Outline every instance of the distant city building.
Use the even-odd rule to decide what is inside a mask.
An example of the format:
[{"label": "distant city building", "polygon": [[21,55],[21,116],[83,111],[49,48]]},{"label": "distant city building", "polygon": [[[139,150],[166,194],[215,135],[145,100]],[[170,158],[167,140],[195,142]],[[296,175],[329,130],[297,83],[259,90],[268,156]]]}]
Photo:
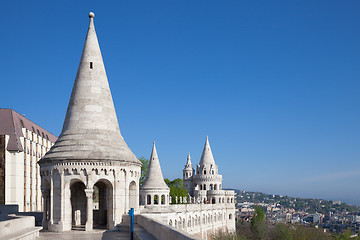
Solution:
[{"label": "distant city building", "polygon": [[41,190],[40,168],[37,162],[47,152],[57,139],[57,137],[28,119],[22,115],[11,109],[0,109],[0,204],[15,204],[19,205],[19,211],[42,211],[42,205]]}]

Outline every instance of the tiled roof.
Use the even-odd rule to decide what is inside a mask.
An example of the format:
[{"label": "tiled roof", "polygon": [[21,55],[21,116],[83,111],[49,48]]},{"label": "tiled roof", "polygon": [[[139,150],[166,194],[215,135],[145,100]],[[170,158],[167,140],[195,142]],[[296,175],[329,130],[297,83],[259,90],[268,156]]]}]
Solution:
[{"label": "tiled roof", "polygon": [[57,137],[41,127],[31,121],[22,115],[11,109],[0,109],[0,135],[8,135],[10,136],[7,148],[8,151],[24,151],[23,147],[20,141],[20,137],[24,137],[21,129],[24,128],[39,135],[53,143],[57,140]]}]

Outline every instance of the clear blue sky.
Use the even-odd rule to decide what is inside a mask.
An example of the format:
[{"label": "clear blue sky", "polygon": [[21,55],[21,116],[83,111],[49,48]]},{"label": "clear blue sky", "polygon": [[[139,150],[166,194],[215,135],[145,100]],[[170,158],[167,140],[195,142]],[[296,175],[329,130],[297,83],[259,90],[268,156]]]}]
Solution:
[{"label": "clear blue sky", "polygon": [[191,153],[193,163],[198,163],[207,134],[216,160],[224,180],[223,187],[295,196],[341,200],[360,204],[360,11],[360,0],[336,1],[327,0],[261,1],[70,1],[2,1],[0,18],[1,24],[0,48],[1,84],[1,108],[12,108],[56,135],[60,133],[87,30],[89,10],[95,12],[95,24],[122,133],[129,146],[138,157],[150,157],[152,142],[156,141],[164,177],[172,178],[181,177],[187,154]]}]

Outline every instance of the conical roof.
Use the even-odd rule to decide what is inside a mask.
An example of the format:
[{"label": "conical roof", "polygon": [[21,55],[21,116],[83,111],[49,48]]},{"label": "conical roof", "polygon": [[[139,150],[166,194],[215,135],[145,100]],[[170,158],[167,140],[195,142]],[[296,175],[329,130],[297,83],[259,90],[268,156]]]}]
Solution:
[{"label": "conical roof", "polygon": [[49,160],[116,160],[130,162],[140,163],[125,142],[121,134],[113,102],[97,37],[94,25],[94,13],[89,13],[90,22],[81,58],[70,99],[62,131],[57,141],[47,154],[43,158],[41,162]]},{"label": "conical roof", "polygon": [[160,165],[159,160],[156,149],[155,143],[154,141],[149,165],[146,177],[143,184],[142,183],[141,189],[165,189],[165,190],[169,189],[163,178],[163,177]]},{"label": "conical roof", "polygon": [[210,146],[209,141],[207,136],[206,140],[202,154],[199,164],[201,166],[209,164],[213,164],[211,165],[215,166],[215,162],[213,156]]},{"label": "conical roof", "polygon": [[190,169],[194,169],[193,168],[191,161],[190,153],[188,153],[187,160],[187,162],[185,166],[184,170]]}]

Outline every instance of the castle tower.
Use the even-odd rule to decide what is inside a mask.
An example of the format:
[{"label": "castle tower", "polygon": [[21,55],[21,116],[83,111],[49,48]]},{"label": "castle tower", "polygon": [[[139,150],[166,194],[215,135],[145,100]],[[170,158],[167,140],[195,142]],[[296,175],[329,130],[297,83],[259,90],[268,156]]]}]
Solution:
[{"label": "castle tower", "polygon": [[169,205],[169,194],[170,190],[163,178],[163,177],[156,149],[155,142],[153,144],[152,152],[150,157],[150,161],[146,177],[143,184],[140,188],[140,201],[141,205],[160,206]]},{"label": "castle tower", "polygon": [[44,206],[43,226],[51,231],[65,231],[70,230],[75,226],[84,226],[87,231],[93,230],[93,226],[105,226],[109,229],[113,229],[115,225],[121,222],[122,215],[132,208],[138,209],[138,186],[141,169],[141,165],[124,140],[121,134],[97,37],[94,25],[94,13],[89,13],[90,22],[83,50],[64,122],[62,131],[57,141],[50,150],[39,162],[42,180],[41,184]]},{"label": "castle tower", "polygon": [[193,177],[193,183],[195,187],[194,192],[194,197],[200,198],[202,202],[217,203],[220,201],[216,201],[214,194],[219,195],[218,198],[220,198],[220,195],[223,194],[220,190],[221,190],[222,180],[222,176],[218,174],[218,167],[215,163],[213,155],[211,150],[209,141],[207,136],[201,158],[199,163],[196,169],[196,173]]},{"label": "castle tower", "polygon": [[183,185],[187,191],[188,191],[190,195],[193,195],[193,187],[192,178],[194,174],[194,170],[191,161],[190,153],[189,153],[187,158],[187,162],[183,170]]}]

